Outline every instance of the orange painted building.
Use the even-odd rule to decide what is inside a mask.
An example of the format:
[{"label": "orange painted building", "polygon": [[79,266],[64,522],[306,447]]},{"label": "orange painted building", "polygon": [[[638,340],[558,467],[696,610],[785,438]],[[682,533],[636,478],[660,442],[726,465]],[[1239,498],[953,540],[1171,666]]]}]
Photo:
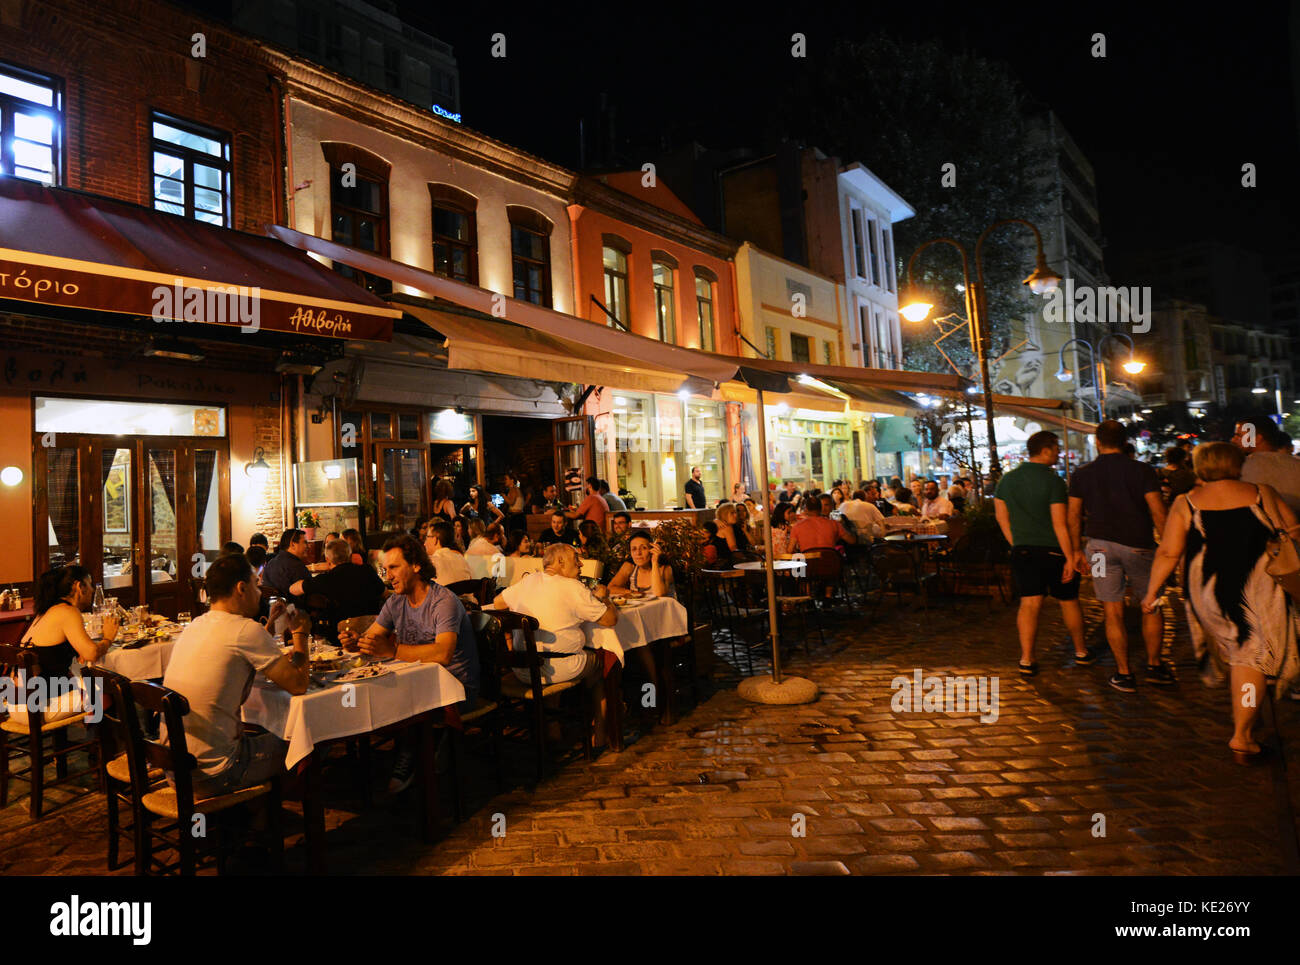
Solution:
[{"label": "orange painted building", "polygon": [[[570,208],[575,314],[594,323],[625,328],[633,333],[693,349],[740,356],[734,258],[736,243],[710,230],[663,184],[638,171],[578,178]],[[591,396],[586,410],[595,417],[599,444],[596,453],[597,475],[607,478],[611,486],[634,497],[638,509],[663,509],[685,506],[683,490],[692,466],[700,465],[709,506],[730,493],[733,481],[740,480],[739,405],[716,401],[706,394],[683,397],[625,392],[612,385]]]}]

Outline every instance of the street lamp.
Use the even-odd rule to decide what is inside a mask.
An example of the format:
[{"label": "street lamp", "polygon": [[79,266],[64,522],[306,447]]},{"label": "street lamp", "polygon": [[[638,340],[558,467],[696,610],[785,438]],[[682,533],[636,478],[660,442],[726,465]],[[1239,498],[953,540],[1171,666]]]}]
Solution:
[{"label": "street lamp", "polygon": [[1253,394],[1265,394],[1268,390],[1260,384],[1274,379],[1276,383],[1275,394],[1275,402],[1279,421],[1284,415],[1282,400],[1282,377],[1280,373],[1273,373],[1264,376],[1257,380],[1255,387],[1251,389]]},{"label": "street lamp", "polygon": [[934,301],[911,286],[912,268],[918,256],[931,245],[943,243],[956,248],[961,255],[968,333],[977,356],[984,396],[987,437],[990,457],[989,476],[996,483],[1001,473],[994,426],[993,397],[988,363],[990,336],[986,305],[982,257],[983,243],[993,230],[1003,225],[1016,224],[1026,226],[1033,232],[1036,243],[1036,267],[1023,282],[1036,294],[1045,295],[1055,291],[1062,277],[1047,266],[1040,232],[1032,222],[1022,219],[1013,218],[998,220],[986,228],[976,241],[974,258],[977,277],[972,285],[967,250],[961,243],[950,238],[933,239],[922,244],[913,252],[908,261],[906,274],[908,295],[899,315],[911,322],[922,322],[934,308]]},{"label": "street lamp", "polygon": [[1070,382],[1073,378],[1073,373],[1066,367],[1065,358],[1066,350],[1075,343],[1087,348],[1090,365],[1093,371],[1094,393],[1099,422],[1105,419],[1105,386],[1104,349],[1108,341],[1112,339],[1128,342],[1129,352],[1128,360],[1122,364],[1123,371],[1131,375],[1138,375],[1146,368],[1146,363],[1136,358],[1134,353],[1135,347],[1131,337],[1123,333],[1107,333],[1094,345],[1085,339],[1078,337],[1070,339],[1061,348],[1059,354],[1059,367],[1056,376],[1060,382]]}]

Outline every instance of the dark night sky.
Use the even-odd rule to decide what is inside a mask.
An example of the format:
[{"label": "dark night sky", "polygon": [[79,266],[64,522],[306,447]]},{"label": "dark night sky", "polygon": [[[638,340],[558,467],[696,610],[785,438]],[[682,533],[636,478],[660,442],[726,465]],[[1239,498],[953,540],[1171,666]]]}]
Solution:
[{"label": "dark night sky", "polygon": [[[464,12],[400,2],[404,18],[454,45],[462,78],[462,107],[466,125],[568,166],[577,166],[577,118],[594,114],[595,93],[606,90],[618,108],[619,132],[654,141],[669,123],[677,141],[690,134],[712,147],[750,143],[767,119],[769,106],[794,76],[840,36],[855,37],[882,30],[911,39],[931,38],[1009,63],[1033,96],[1053,106],[1096,169],[1108,262],[1125,251],[1209,236],[1262,249],[1269,244],[1300,250],[1300,153],[1291,77],[1288,5],[1280,1],[1216,7],[1214,15],[1170,4],[1074,5],[1016,4],[1000,12],[997,4],[847,5],[835,13],[798,12],[812,4],[760,5],[727,4],[716,11],[698,3],[691,14],[663,14],[653,5],[625,4],[627,20],[608,21],[612,5],[591,16],[535,13],[504,15],[497,6],[471,6]],[[789,57],[789,36],[798,29],[809,37],[809,62]],[[489,56],[490,35],[505,32],[508,56],[503,62]],[[1107,38],[1107,59],[1090,57],[1091,35],[1100,30]],[[1259,188],[1241,188],[1241,164],[1257,164]],[[1026,17],[1042,10],[1052,19],[1040,26]]]},{"label": "dark night sky", "polygon": [[[1300,30],[1292,43],[1291,4],[1278,0],[1206,8],[1133,0],[1120,4],[827,3],[623,4],[530,6],[517,13],[501,2],[455,5],[419,0],[396,0],[403,19],[454,46],[461,73],[464,124],[568,167],[578,167],[578,118],[594,119],[597,94],[606,91],[617,110],[619,134],[654,144],[667,131],[677,144],[692,137],[712,147],[752,146],[771,119],[771,104],[838,39],[883,31],[911,39],[938,39],[950,50],[966,49],[1009,64],[1033,97],[1052,106],[1096,169],[1107,263],[1113,266],[1125,253],[1202,238],[1300,252],[1300,144],[1292,74],[1292,48],[1300,55]],[[808,36],[808,60],[791,58],[789,36],[797,30]],[[1091,36],[1100,30],[1107,38],[1107,59],[1090,57]],[[1244,162],[1257,164],[1258,188],[1239,186]],[[506,59],[490,57],[491,34],[507,35]],[[181,5],[214,11],[230,0],[178,0]]]}]

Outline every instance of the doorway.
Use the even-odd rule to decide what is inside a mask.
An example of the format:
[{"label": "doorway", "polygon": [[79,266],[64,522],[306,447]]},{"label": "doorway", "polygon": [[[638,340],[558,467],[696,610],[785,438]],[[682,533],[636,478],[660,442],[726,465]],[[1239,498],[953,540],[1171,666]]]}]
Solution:
[{"label": "doorway", "polygon": [[491,491],[500,491],[503,475],[508,472],[518,473],[522,480],[525,491],[534,490],[538,492],[546,485],[559,482],[557,478],[552,420],[539,418],[490,415],[483,415],[484,451],[484,481]]},{"label": "doorway", "polygon": [[190,611],[194,598],[190,578],[200,576],[230,538],[230,490],[228,441],[223,438],[190,438],[167,436],[56,435],[52,446],[43,445],[40,433],[34,435],[35,471],[34,561],[37,574],[55,566],[77,563],[90,571],[92,579],[123,606],[148,605],[152,611],[173,617],[178,610]]}]

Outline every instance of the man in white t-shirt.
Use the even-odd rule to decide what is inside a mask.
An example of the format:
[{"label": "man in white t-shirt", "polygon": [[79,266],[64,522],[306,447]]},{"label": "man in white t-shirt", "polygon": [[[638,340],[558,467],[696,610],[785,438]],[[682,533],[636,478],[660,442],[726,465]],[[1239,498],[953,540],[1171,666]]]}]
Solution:
[{"label": "man in white t-shirt", "polygon": [[867,542],[884,535],[884,516],[876,506],[868,500],[865,491],[859,490],[854,493],[852,498],[843,502],[840,507],[840,512],[851,521],[861,541]]},{"label": "man in white t-shirt", "polygon": [[[542,679],[545,684],[581,679],[592,689],[595,710],[594,745],[604,744],[605,711],[603,685],[603,660],[600,652],[585,649],[586,640],[583,623],[592,623],[611,628],[618,622],[618,610],[609,601],[608,587],[598,585],[593,592],[578,580],[582,565],[575,549],[565,543],[552,543],[544,550],[542,571],[532,573],[497,595],[494,606],[534,617],[540,625],[535,637],[538,650],[552,655],[545,658],[542,667]],[[524,681],[528,681],[527,671],[516,668],[515,673]]]},{"label": "man in white t-shirt", "polygon": [[952,502],[946,497],[941,495],[938,484],[932,480],[924,484],[920,515],[924,518],[946,520],[950,518],[955,512]]},{"label": "man in white t-shirt", "polygon": [[444,586],[464,580],[472,580],[473,576],[464,555],[455,549],[454,531],[450,523],[441,520],[428,524],[424,547],[434,567],[436,575],[435,583]]},{"label": "man in white t-shirt", "polygon": [[[293,652],[284,656],[266,629],[252,618],[259,612],[261,592],[246,556],[221,557],[207,568],[205,584],[212,609],[189,624],[176,642],[164,678],[164,685],[187,698],[191,710],[184,720],[187,748],[198,762],[193,778],[195,798],[215,796],[258,784],[283,773],[287,744],[271,733],[244,734],[240,709],[248,696],[257,672],[295,696],[305,693],[308,685],[308,654],[310,618],[305,612],[296,615],[292,624]],[[273,610],[272,621],[281,615]]]}]

